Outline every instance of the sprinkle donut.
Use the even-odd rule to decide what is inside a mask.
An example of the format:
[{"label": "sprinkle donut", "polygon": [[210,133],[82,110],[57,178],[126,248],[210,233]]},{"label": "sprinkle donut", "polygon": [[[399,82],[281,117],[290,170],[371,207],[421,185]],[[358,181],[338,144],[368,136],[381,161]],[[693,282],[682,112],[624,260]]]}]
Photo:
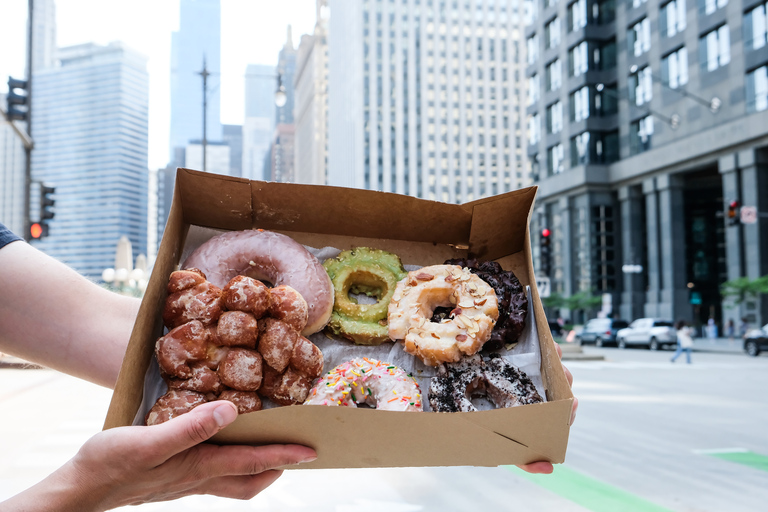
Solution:
[{"label": "sprinkle donut", "polygon": [[416,380],[399,367],[367,358],[357,358],[337,366],[316,383],[311,390],[305,405],[322,405],[356,407],[360,404],[366,404],[380,410],[401,411],[423,411],[420,388]]},{"label": "sprinkle donut", "polygon": [[213,237],[193,251],[183,263],[182,268],[199,268],[207,277],[208,281],[218,288],[224,288],[234,276],[241,275],[268,282],[276,287],[287,285],[299,292],[308,305],[308,320],[301,334],[307,336],[321,330],[329,320],[334,305],[334,291],[330,278],[320,262],[303,246],[286,235],[264,230],[248,230],[244,231],[232,231]]},{"label": "sprinkle donut", "polygon": [[[492,330],[499,315],[497,296],[493,288],[468,270],[457,265],[433,265],[409,272],[407,277],[398,283],[388,309],[388,326],[390,339],[402,341],[406,352],[419,357],[426,365],[435,366],[444,362],[457,362],[462,356],[476,354],[490,338]],[[450,316],[437,323],[430,321],[434,310],[440,306],[452,308]]]}]

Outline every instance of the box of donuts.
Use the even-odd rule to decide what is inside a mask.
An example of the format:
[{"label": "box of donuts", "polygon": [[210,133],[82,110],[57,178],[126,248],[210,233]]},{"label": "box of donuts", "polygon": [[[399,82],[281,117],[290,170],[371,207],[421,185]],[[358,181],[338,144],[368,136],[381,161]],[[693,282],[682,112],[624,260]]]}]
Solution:
[{"label": "box of donuts", "polygon": [[316,449],[318,458],[300,468],[348,468],[428,466],[489,466],[564,461],[573,399],[535,284],[528,225],[537,189],[527,188],[462,204],[450,204],[391,193],[338,187],[254,181],[179,168],[177,172],[172,205],[158,253],[123,362],[104,427],[159,424],[211,400],[231,400],[239,409],[238,419],[211,440],[221,444],[299,443]]}]

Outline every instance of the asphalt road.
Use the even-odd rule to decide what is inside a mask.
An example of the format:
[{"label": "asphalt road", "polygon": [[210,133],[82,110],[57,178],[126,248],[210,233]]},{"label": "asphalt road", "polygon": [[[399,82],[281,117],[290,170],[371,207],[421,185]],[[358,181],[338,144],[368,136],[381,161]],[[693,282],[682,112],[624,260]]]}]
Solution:
[{"label": "asphalt road", "polygon": [[[198,496],[170,503],[150,504],[122,509],[128,511],[207,511],[230,510],[366,512],[395,511],[613,511],[625,512],[664,511],[730,512],[763,510],[768,500],[768,354],[754,359],[737,352],[693,352],[693,364],[669,363],[670,352],[585,348],[586,353],[604,355],[603,361],[571,361],[567,363],[575,377],[574,391],[580,400],[579,414],[571,433],[566,463],[549,476],[527,476],[515,468],[417,468],[366,470],[291,471],[250,503]],[[51,371],[0,368],[0,491],[1,500],[33,484],[72,456],[83,442],[101,428],[111,391]]]}]

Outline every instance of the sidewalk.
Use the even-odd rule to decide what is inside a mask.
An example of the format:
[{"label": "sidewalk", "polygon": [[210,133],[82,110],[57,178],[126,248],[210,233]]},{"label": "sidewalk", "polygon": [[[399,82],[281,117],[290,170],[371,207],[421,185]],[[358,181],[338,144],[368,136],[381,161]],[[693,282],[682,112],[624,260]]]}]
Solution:
[{"label": "sidewalk", "polygon": [[692,350],[695,352],[708,352],[729,353],[745,355],[743,347],[743,341],[740,337],[733,340],[732,341],[727,338],[704,338],[698,337],[693,339],[694,345]]}]

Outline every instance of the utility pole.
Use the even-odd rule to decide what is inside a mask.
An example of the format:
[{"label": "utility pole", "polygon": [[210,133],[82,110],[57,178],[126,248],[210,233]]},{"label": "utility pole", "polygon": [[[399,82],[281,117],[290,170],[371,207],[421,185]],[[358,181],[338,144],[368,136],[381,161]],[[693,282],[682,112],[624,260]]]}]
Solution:
[{"label": "utility pole", "polygon": [[203,58],[203,67],[202,71],[198,73],[202,77],[203,91],[203,116],[202,118],[203,122],[202,139],[202,167],[204,172],[207,171],[206,161],[207,155],[207,78],[211,74],[207,69],[205,55]]}]

